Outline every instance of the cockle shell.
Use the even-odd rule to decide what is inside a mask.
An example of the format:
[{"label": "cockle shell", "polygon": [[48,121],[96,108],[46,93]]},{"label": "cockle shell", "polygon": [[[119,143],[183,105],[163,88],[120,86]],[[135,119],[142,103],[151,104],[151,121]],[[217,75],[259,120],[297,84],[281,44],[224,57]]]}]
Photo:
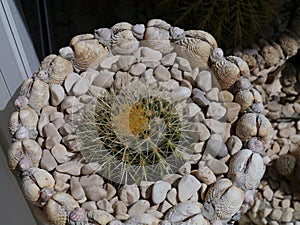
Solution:
[{"label": "cockle shell", "polygon": [[73,211],[75,208],[79,208],[79,206],[78,202],[74,200],[72,196],[66,193],[62,192],[56,192],[47,203],[45,206],[45,212],[48,219],[51,225],[66,225],[68,218],[69,213]]},{"label": "cockle shell", "polygon": [[215,39],[208,33],[204,31],[198,30],[190,30],[184,32],[185,36],[177,41],[176,42],[175,50],[177,51],[178,55],[189,60],[190,63],[192,67],[199,67],[200,69],[204,69],[208,68],[208,63],[209,59],[212,49],[217,47],[217,44]]},{"label": "cockle shell", "polygon": [[172,208],[171,209],[167,214],[166,217],[166,219],[172,223],[179,222],[184,220],[190,217],[200,213],[203,208],[202,204],[201,204],[198,202],[189,201],[185,201],[185,202],[180,203]]},{"label": "cockle shell", "polygon": [[236,135],[243,141],[247,141],[252,137],[256,137],[263,143],[264,147],[268,146],[272,137],[273,129],[271,124],[269,120],[264,116],[260,114],[254,113],[246,113],[238,120],[236,128]]},{"label": "cockle shell", "polygon": [[73,225],[86,225],[88,223],[88,219],[87,214],[84,208],[76,208],[71,212],[70,213],[68,219],[69,219],[68,224]]},{"label": "cockle shell", "polygon": [[105,225],[107,224],[115,218],[109,213],[103,210],[95,210],[93,211],[88,211],[88,218],[92,220],[92,221],[96,221],[98,223],[102,225],[102,224]]},{"label": "cockle shell", "polygon": [[205,201],[209,204],[212,205],[215,211],[213,217],[212,215],[212,219],[217,219],[226,220],[230,219],[233,215],[237,213],[242,205],[244,198],[244,192],[239,188],[232,184],[232,183],[229,179],[225,178],[222,178],[218,180],[214,184],[210,186],[205,197]]},{"label": "cockle shell", "polygon": [[87,69],[88,68],[96,69],[99,65],[101,61],[107,57],[108,53],[108,49],[100,44],[98,40],[94,39],[94,36],[90,34],[85,34],[83,35],[79,35],[72,38],[70,44],[74,51],[74,67],[79,70],[82,71]]},{"label": "cockle shell", "polygon": [[21,125],[29,130],[33,130],[37,128],[38,118],[38,116],[35,110],[34,110],[30,107],[26,107],[22,109],[21,109],[19,113],[19,117]]},{"label": "cockle shell", "polygon": [[236,65],[225,58],[221,58],[223,59],[218,60],[211,65],[210,68],[217,80],[222,90],[226,90],[231,88],[239,77],[240,75],[240,71],[238,67]]},{"label": "cockle shell", "polygon": [[43,81],[39,80],[35,80],[33,83],[30,93],[29,100],[29,104],[36,112],[40,112],[41,109],[45,106],[49,104],[48,99],[49,101],[49,88],[48,84]]},{"label": "cockle shell", "polygon": [[230,162],[228,176],[236,186],[243,189],[243,190],[252,189],[256,189],[258,186],[264,174],[265,170],[265,166],[262,157],[257,153],[253,152],[249,149],[242,149],[234,155]]},{"label": "cockle shell", "polygon": [[131,30],[122,30],[124,31],[117,32],[117,33],[113,35],[111,42],[111,49],[113,54],[116,55],[120,54],[121,55],[128,55],[135,51],[139,46],[139,42],[134,36]]},{"label": "cockle shell", "polygon": [[57,84],[61,85],[68,74],[73,72],[73,67],[72,62],[60,56],[57,56],[51,64],[50,69],[49,67],[48,72],[50,76],[50,83],[53,84]]}]

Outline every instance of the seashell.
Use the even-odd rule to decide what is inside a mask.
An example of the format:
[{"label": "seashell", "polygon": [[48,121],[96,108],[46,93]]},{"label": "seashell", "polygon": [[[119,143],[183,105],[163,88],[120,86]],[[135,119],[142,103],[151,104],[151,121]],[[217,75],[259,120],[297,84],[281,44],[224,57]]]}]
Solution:
[{"label": "seashell", "polygon": [[239,188],[233,185],[224,193],[220,199],[219,199],[214,203],[215,211],[217,218],[217,219],[226,220],[231,219],[232,216],[239,212],[240,209],[242,205],[244,198],[244,192]]},{"label": "seashell", "polygon": [[182,29],[178,27],[171,27],[170,30],[170,35],[172,39],[172,40],[177,41],[175,40],[179,40],[183,38],[184,38],[185,32],[184,34],[184,29]]},{"label": "seashell", "polygon": [[218,60],[211,65],[210,68],[212,72],[216,78],[222,90],[226,90],[231,88],[239,77],[240,75],[240,71],[238,67],[233,63],[229,61],[225,58],[221,58],[223,59]]},{"label": "seashell", "polygon": [[40,160],[42,156],[42,150],[39,144],[35,141],[31,139],[23,139],[22,142],[23,150],[26,156],[30,158],[32,160],[33,166],[38,167],[39,165]]},{"label": "seashell", "polygon": [[19,96],[18,96],[14,102],[14,106],[19,110],[23,108],[28,105],[29,102],[28,98],[24,97],[26,96],[21,95]]},{"label": "seashell", "polygon": [[232,182],[229,179],[225,178],[221,178],[211,185],[207,192],[205,196],[205,202],[209,203],[213,201],[215,200],[213,199],[219,199],[225,192],[227,190],[232,186]]},{"label": "seashell", "polygon": [[66,193],[62,192],[56,192],[52,197],[47,203],[44,208],[45,210],[46,215],[50,223],[50,224],[57,225],[65,225],[67,222],[68,218],[68,214],[74,210],[75,208],[79,208],[79,206],[78,202],[73,199],[72,196]]},{"label": "seashell", "polygon": [[111,49],[113,54],[116,55],[120,54],[121,55],[128,55],[132,53],[136,50],[137,50],[139,46],[139,42],[134,36],[131,30],[123,30],[113,35],[111,43]]},{"label": "seashell", "polygon": [[186,36],[185,37],[176,42],[175,49],[178,55],[179,56],[184,58],[187,59],[192,67],[199,67],[199,69],[207,69],[208,67],[208,63],[209,57],[211,53],[211,46],[208,42],[204,41],[199,38],[195,38]]},{"label": "seashell", "polygon": [[108,46],[110,43],[112,35],[112,31],[110,29],[106,28],[100,28],[96,30],[95,31],[95,37],[99,42],[105,46]]},{"label": "seashell", "polygon": [[73,67],[72,62],[60,56],[59,56],[55,58],[55,59],[48,70],[50,77],[50,83],[53,84],[57,84],[61,85],[65,79],[65,78],[68,74],[73,72]]},{"label": "seashell", "polygon": [[8,150],[7,157],[8,165],[11,171],[16,175],[18,175],[18,171],[16,170],[19,162],[24,156],[25,155],[23,150],[22,143],[21,141],[17,141],[13,143],[12,143],[9,148]]},{"label": "seashell", "polygon": [[70,44],[74,51],[74,67],[79,70],[82,71],[86,70],[88,68],[96,69],[99,65],[101,61],[107,57],[108,53],[108,48],[104,47],[95,39],[93,35],[89,34],[84,34],[86,35],[79,35],[72,38]]},{"label": "seashell", "polygon": [[258,186],[262,177],[263,177],[265,170],[265,166],[262,157],[257,153],[253,152],[249,149],[243,149],[234,155],[230,162],[229,167],[228,177],[231,178],[231,179],[236,186],[242,188],[243,190],[250,189],[256,189]]},{"label": "seashell", "polygon": [[174,43],[173,45],[170,40],[170,36],[169,31],[163,28],[158,27],[154,26],[148,26],[145,32],[143,44],[148,47],[153,48],[151,49],[157,50],[164,54],[166,54],[172,51],[174,47]]},{"label": "seashell", "polygon": [[28,200],[33,203],[37,202],[40,196],[40,189],[32,179],[28,176],[24,176],[22,180],[22,186],[23,192],[27,200]]},{"label": "seashell", "polygon": [[164,21],[160,19],[152,19],[148,21],[147,26],[148,27],[155,27],[160,28],[165,30],[169,30],[171,27],[171,25]]},{"label": "seashell", "polygon": [[267,147],[270,143],[270,141],[272,137],[273,129],[271,124],[268,119],[264,116],[260,114],[252,113],[248,113],[246,114],[245,114],[238,120],[236,128],[236,135],[243,141],[247,141],[252,137],[256,137],[262,142],[264,147]]},{"label": "seashell", "polygon": [[54,188],[55,181],[51,174],[48,172],[46,170],[35,167],[31,167],[26,173],[27,175],[31,177],[32,181],[33,179],[39,187],[42,188],[46,187],[50,189]]},{"label": "seashell", "polygon": [[201,203],[197,202],[187,201],[180,203],[172,208],[170,210],[167,214],[166,217],[167,220],[172,223],[180,222],[184,220],[197,214],[201,213],[203,207]]},{"label": "seashell", "polygon": [[26,171],[33,166],[33,163],[30,157],[26,156],[24,156],[18,163],[19,170],[23,172]]},{"label": "seashell", "polygon": [[121,31],[130,30],[132,29],[133,25],[127,22],[121,22],[119,23],[118,23],[112,26],[111,29],[111,30],[113,33],[114,34],[121,32]]},{"label": "seashell", "polygon": [[50,67],[52,63],[57,57],[57,55],[53,54],[51,54],[47,56],[42,60],[39,70],[46,70]]},{"label": "seashell", "polygon": [[86,209],[80,208],[75,208],[74,210],[70,212],[69,217],[69,221],[68,221],[70,225],[76,225],[83,224],[81,225],[87,224],[88,220],[86,211],[84,210]]},{"label": "seashell", "polygon": [[15,135],[14,134],[21,126],[20,122],[19,121],[19,112],[17,111],[15,112],[13,112],[10,117],[8,124],[10,133],[11,135]]},{"label": "seashell", "polygon": [[210,45],[212,49],[214,49],[218,47],[217,43],[214,37],[209,33],[205,31],[201,30],[189,30],[184,32],[187,37],[189,37],[197,39],[202,39],[200,40],[204,41]]},{"label": "seashell", "polygon": [[75,59],[74,58],[74,53],[71,47],[67,46],[68,47],[64,47],[60,49],[59,48],[59,52],[60,56],[61,56],[66,59],[71,60]]},{"label": "seashell", "polygon": [[138,39],[142,40],[144,38],[144,34],[146,29],[144,24],[137,24],[133,26],[132,29],[133,35]]},{"label": "seashell", "polygon": [[49,104],[48,102],[49,98],[49,88],[48,84],[43,81],[39,80],[35,80],[33,83],[30,93],[29,100],[29,106],[30,106],[37,112],[38,112],[45,106]]},{"label": "seashell", "polygon": [[23,127],[27,128],[29,130],[33,130],[37,128],[38,118],[38,116],[36,112],[31,107],[27,107],[20,110],[19,115],[20,123],[21,123]]},{"label": "seashell", "polygon": [[94,210],[92,211],[88,211],[88,218],[102,225],[102,224],[105,225],[107,224],[115,218],[109,213],[103,210]]},{"label": "seashell", "polygon": [[242,58],[235,56],[228,56],[225,58],[229,61],[233,63],[239,68],[240,72],[241,75],[247,78],[250,77],[250,71],[248,65]]},{"label": "seashell", "polygon": [[45,187],[40,190],[40,194],[39,201],[42,206],[44,206],[51,198],[55,193],[55,191],[54,190],[47,187]]},{"label": "seashell", "polygon": [[30,91],[33,83],[33,79],[31,78],[27,79],[22,83],[20,90],[20,95],[23,96],[28,97]]}]

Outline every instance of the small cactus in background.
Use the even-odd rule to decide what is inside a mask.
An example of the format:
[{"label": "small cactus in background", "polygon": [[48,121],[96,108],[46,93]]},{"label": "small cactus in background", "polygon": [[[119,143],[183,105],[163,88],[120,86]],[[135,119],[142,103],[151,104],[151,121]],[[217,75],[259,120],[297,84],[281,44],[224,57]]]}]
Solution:
[{"label": "small cactus in background", "polygon": [[188,123],[184,121],[182,116],[177,112],[175,104],[168,101],[168,97],[165,92],[156,88],[151,88],[150,85],[138,81],[130,84],[118,93],[114,92],[98,98],[96,105],[90,109],[86,111],[82,121],[77,125],[77,140],[80,145],[80,151],[88,162],[97,162],[102,166],[101,175],[112,181],[122,184],[138,183],[143,180],[154,181],[169,173],[175,173],[183,163],[183,159],[184,153],[187,153],[190,139],[186,134],[188,127]]},{"label": "small cactus in background", "polygon": [[179,0],[165,0],[164,3],[167,7],[168,11],[169,19],[174,23],[189,29],[201,29],[209,32],[216,38],[219,44],[224,46],[224,47],[241,45],[246,44],[250,41],[261,36],[267,25],[268,26],[274,26],[274,21],[279,14],[282,3],[278,0],[255,0],[257,1],[249,0],[189,0],[185,1]]}]

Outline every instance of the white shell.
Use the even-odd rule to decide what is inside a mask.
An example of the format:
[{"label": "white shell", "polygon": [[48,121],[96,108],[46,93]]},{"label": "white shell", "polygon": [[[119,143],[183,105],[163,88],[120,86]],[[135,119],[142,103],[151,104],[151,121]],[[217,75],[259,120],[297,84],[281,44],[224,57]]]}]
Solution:
[{"label": "white shell", "polygon": [[198,203],[199,202],[186,201],[175,206],[170,210],[166,216],[166,219],[172,223],[183,221],[189,217],[193,216],[200,213],[203,207],[202,204]]},{"label": "white shell", "polygon": [[37,128],[38,118],[38,117],[37,113],[33,109],[29,107],[24,107],[26,108],[21,109],[19,113],[20,122],[22,125],[23,126],[29,130],[33,130]]},{"label": "white shell", "polygon": [[45,106],[49,104],[48,99],[49,101],[49,88],[48,84],[43,81],[39,80],[35,80],[33,83],[30,93],[29,100],[29,105],[37,112],[38,112]]},{"label": "white shell", "polygon": [[121,54],[122,55],[128,55],[134,52],[139,46],[139,42],[134,36],[131,30],[125,30],[115,34],[112,38],[111,45],[112,49],[112,53],[115,55]]}]

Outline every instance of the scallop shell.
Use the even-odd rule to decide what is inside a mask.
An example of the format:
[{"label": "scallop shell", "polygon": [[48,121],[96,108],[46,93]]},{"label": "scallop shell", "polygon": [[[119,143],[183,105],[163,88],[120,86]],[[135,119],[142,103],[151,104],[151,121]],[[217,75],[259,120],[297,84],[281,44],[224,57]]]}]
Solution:
[{"label": "scallop shell", "polygon": [[88,221],[87,214],[84,208],[75,208],[71,213],[70,211],[69,218],[69,219],[68,223],[71,225],[83,225],[87,224]]},{"label": "scallop shell", "polygon": [[115,218],[109,213],[103,210],[94,210],[92,211],[88,211],[88,218],[89,218],[94,221],[95,221],[100,224],[106,225],[107,224]]},{"label": "scallop shell", "polygon": [[248,149],[243,149],[234,155],[230,162],[229,167],[228,177],[233,181],[233,183],[244,190],[249,189],[256,189],[258,186],[262,177],[263,177],[265,170],[265,166],[262,157],[257,153],[255,153]]},{"label": "scallop shell", "polygon": [[225,220],[229,220],[234,214],[238,213],[242,205],[244,198],[244,191],[239,188],[233,185],[222,195],[220,199],[219,199],[214,203],[216,215],[217,215],[217,219]]},{"label": "scallop shell", "polygon": [[224,58],[217,61],[210,66],[210,68],[217,80],[222,90],[226,90],[231,88],[239,77],[240,75],[240,71],[238,67],[233,63],[229,61],[225,58]]},{"label": "scallop shell", "polygon": [[189,201],[185,201],[185,202],[180,203],[172,208],[171,209],[168,213],[167,212],[166,218],[169,222],[173,223],[182,221],[190,217],[200,213],[203,207],[201,203]]},{"label": "scallop shell", "polygon": [[33,83],[30,94],[29,99],[29,105],[37,112],[38,112],[45,106],[49,104],[48,99],[49,101],[49,88],[48,84],[43,81],[39,80],[35,80]]},{"label": "scallop shell", "polygon": [[260,114],[252,113],[248,113],[246,114],[245,114],[238,120],[236,128],[236,135],[243,141],[247,141],[252,137],[258,137],[259,140],[263,143],[264,147],[267,147],[270,143],[272,137],[273,129],[271,124],[268,119],[264,116]]},{"label": "scallop shell", "polygon": [[17,111],[15,112],[13,112],[10,117],[8,125],[9,126],[9,130],[11,135],[15,135],[14,134],[21,126],[19,119],[19,112]]},{"label": "scallop shell", "polygon": [[86,34],[84,35],[79,35],[72,38],[70,44],[74,51],[74,67],[79,70],[82,71],[86,70],[88,68],[96,69],[99,65],[101,61],[107,57],[108,53],[108,49],[100,44],[98,40],[94,39],[94,36],[90,34]]},{"label": "scallop shell", "polygon": [[38,118],[38,116],[36,112],[31,107],[27,107],[20,110],[19,114],[20,122],[21,123],[23,127],[27,128],[29,130],[33,130],[37,128]]},{"label": "scallop shell", "polygon": [[112,53],[115,55],[119,55],[117,54],[124,55],[128,55],[134,52],[139,46],[139,42],[134,36],[131,30],[123,30],[113,35],[111,43]]},{"label": "scallop shell", "polygon": [[68,214],[76,208],[80,208],[78,202],[74,200],[72,196],[66,193],[62,192],[56,192],[52,197],[47,203],[45,206],[45,212],[50,223],[50,224],[55,225],[65,225],[67,221],[68,217]]},{"label": "scallop shell", "polygon": [[50,76],[50,83],[53,84],[57,84],[61,85],[65,79],[65,77],[69,74],[73,72],[73,67],[72,63],[68,60],[60,56],[59,56],[55,58],[50,67],[48,71]]},{"label": "scallop shell", "polygon": [[37,202],[39,198],[40,194],[39,195],[40,189],[36,183],[28,176],[24,176],[22,180],[22,186],[24,194],[27,200],[28,200],[33,203]]}]

